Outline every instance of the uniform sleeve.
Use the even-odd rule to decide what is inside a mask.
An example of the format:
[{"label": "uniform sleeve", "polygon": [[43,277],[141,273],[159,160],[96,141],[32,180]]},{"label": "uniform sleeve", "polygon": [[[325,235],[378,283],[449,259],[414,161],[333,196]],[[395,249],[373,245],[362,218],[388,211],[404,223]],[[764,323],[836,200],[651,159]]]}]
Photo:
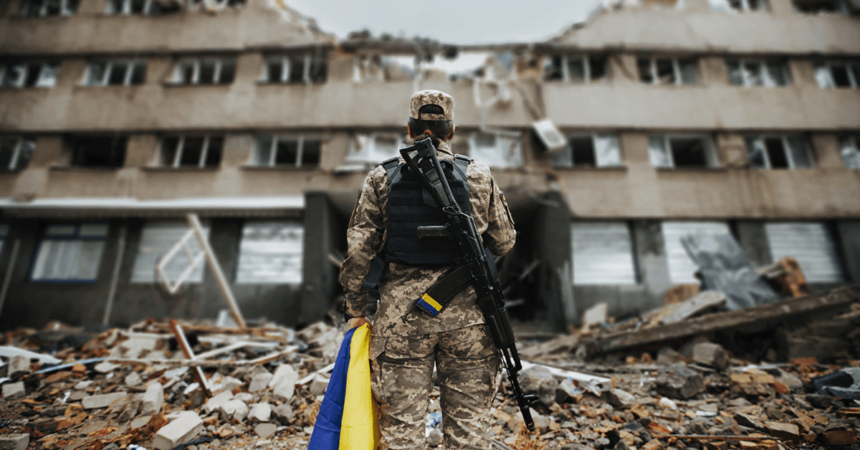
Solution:
[{"label": "uniform sleeve", "polygon": [[339,280],[345,291],[345,308],[347,313],[355,317],[364,317],[366,313],[367,300],[366,290],[362,285],[370,270],[373,259],[381,251],[385,226],[383,212],[387,198],[380,198],[377,187],[379,180],[383,180],[382,185],[384,186],[384,172],[380,166],[369,174],[365,181],[361,192],[354,208],[347,231],[347,241],[348,245],[347,256],[342,266]]},{"label": "uniform sleeve", "polygon": [[507,254],[514,247],[516,236],[515,225],[503,193],[492,178],[490,177],[491,186],[488,209],[488,219],[487,228],[482,237],[485,245],[491,250],[493,254],[499,256]]}]

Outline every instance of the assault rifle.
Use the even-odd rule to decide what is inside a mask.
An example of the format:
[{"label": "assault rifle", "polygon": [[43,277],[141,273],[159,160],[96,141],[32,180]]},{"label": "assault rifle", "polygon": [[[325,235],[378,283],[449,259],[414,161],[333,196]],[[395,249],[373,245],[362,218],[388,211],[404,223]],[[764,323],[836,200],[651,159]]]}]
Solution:
[{"label": "assault rifle", "polygon": [[432,236],[449,235],[457,244],[462,254],[459,265],[467,267],[477,295],[477,303],[481,310],[491,334],[495,346],[500,353],[514,394],[526,425],[530,431],[534,431],[535,427],[529,409],[530,404],[536,400],[537,396],[524,394],[518,382],[517,373],[523,368],[515,343],[515,339],[505,307],[504,300],[492,256],[485,251],[473,219],[469,214],[462,211],[455,200],[430,138],[416,142],[413,146],[401,149],[400,153],[410,169],[429,192],[446,217],[447,225],[440,227],[419,227],[419,235]]}]

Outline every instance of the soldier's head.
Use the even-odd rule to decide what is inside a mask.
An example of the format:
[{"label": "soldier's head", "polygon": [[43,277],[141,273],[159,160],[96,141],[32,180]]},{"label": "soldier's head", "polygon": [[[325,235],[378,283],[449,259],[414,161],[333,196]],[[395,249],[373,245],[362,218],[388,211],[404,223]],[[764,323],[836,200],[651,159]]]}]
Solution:
[{"label": "soldier's head", "polygon": [[443,92],[435,90],[422,90],[413,94],[410,103],[410,115],[407,128],[410,137],[416,141],[429,137],[437,147],[440,141],[450,141],[454,136],[455,125],[453,121],[454,101],[451,96]]}]

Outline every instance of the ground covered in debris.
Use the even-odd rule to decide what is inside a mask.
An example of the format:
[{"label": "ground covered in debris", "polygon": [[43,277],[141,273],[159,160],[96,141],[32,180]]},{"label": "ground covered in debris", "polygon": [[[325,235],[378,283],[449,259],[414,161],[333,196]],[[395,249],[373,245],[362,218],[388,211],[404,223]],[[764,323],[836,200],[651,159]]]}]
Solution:
[{"label": "ground covered in debris", "polygon": [[[4,359],[0,413],[0,449],[109,449],[210,450],[240,448],[279,449],[306,448],[343,334],[339,328],[319,322],[298,332],[271,324],[244,329],[215,327],[210,324],[148,321],[126,329],[113,329],[94,335],[55,323],[44,330],[18,330],[4,335],[0,355]],[[720,342],[717,334],[691,336],[666,344],[591,354],[607,342],[619,343],[606,315],[570,334],[555,334],[520,328],[521,351],[527,367],[521,374],[523,389],[540,397],[532,412],[538,431],[528,433],[514,401],[499,393],[491,409],[492,422],[486,438],[498,449],[546,449],[769,448],[860,448],[856,436],[860,423],[860,365],[856,348],[846,347],[857,335],[860,305],[854,295],[825,317],[829,329],[842,322],[841,349],[821,359],[806,356],[779,363],[775,351],[762,350],[763,359],[737,350],[737,342]],[[427,448],[440,448],[438,392],[435,388],[427,423]],[[713,303],[713,299],[693,298],[690,304]],[[655,334],[640,323],[633,332]],[[809,330],[816,328],[814,320],[804,325]]]}]

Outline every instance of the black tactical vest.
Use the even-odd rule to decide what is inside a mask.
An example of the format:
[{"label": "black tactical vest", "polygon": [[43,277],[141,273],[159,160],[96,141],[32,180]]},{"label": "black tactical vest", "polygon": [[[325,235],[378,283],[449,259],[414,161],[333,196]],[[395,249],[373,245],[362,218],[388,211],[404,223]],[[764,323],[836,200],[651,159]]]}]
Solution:
[{"label": "black tactical vest", "polygon": [[[410,265],[435,266],[452,265],[461,254],[454,240],[446,237],[431,237],[419,238],[416,231],[419,226],[445,225],[446,219],[429,192],[424,189],[420,181],[413,176],[406,164],[400,164],[396,157],[382,163],[388,175],[388,210],[387,237],[383,254],[386,262],[393,262]],[[471,159],[456,154],[454,161],[439,160],[455,199],[463,212],[471,214],[469,185],[465,174]]]}]

